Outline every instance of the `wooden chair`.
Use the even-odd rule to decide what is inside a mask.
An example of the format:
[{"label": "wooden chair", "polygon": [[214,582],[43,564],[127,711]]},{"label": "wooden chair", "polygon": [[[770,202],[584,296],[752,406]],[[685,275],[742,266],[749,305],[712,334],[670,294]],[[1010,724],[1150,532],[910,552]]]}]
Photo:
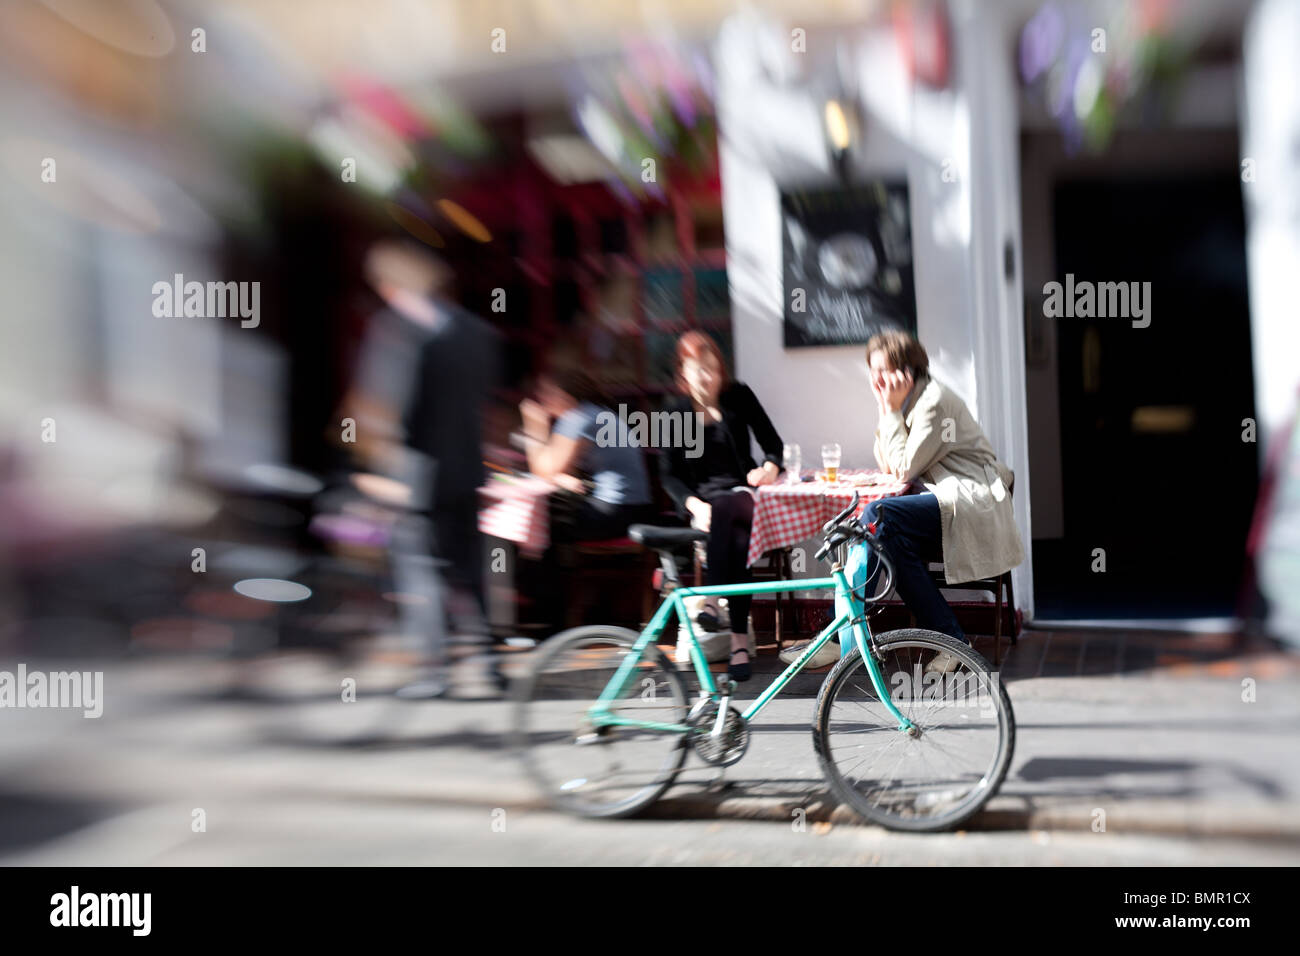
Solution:
[{"label": "wooden chair", "polygon": [[[955,584],[951,584],[946,581],[942,562],[931,562],[926,565],[936,585],[941,589],[970,591],[989,593],[995,597],[995,611],[994,638],[995,642],[994,667],[1000,663],[1000,646],[1004,603],[1003,592],[1005,588],[1005,605],[1012,610],[1013,619],[1009,636],[1012,647],[1019,642],[1014,616],[1014,607],[1011,572],[1006,572],[996,577],[981,579]],[[1009,496],[1014,493],[1014,477],[1008,489]],[[909,613],[913,626],[916,622],[915,616]]]},{"label": "wooden chair", "polygon": [[[786,580],[792,577],[791,566],[792,547],[786,547],[766,552],[760,560],[751,569],[753,580],[758,581]],[[783,647],[785,624],[792,624],[794,637],[798,632],[793,593],[788,592],[774,594],[774,631],[778,654]],[[785,615],[787,609],[790,614],[787,622]]]},{"label": "wooden chair", "polygon": [[610,585],[637,587],[641,596],[641,625],[650,619],[655,607],[655,593],[650,585],[657,562],[655,552],[626,537],[575,542],[570,547],[576,561],[570,602],[566,610],[566,622],[569,627],[579,626],[583,623],[593,595],[607,590]]},{"label": "wooden chair", "polygon": [[[954,584],[946,582],[942,563],[932,561],[927,567],[936,586],[942,589],[983,592],[993,595],[995,599],[995,621],[993,633],[995,643],[994,666],[1000,664],[1000,643],[1002,635],[1002,628],[1004,601],[1003,594],[1005,590],[1005,606],[1011,609],[1014,615],[1014,608],[1011,571],[1006,572],[996,577],[981,579]],[[1011,645],[1015,645],[1018,641],[1014,620],[1009,635]],[[909,615],[914,627],[916,622],[915,615]]]}]

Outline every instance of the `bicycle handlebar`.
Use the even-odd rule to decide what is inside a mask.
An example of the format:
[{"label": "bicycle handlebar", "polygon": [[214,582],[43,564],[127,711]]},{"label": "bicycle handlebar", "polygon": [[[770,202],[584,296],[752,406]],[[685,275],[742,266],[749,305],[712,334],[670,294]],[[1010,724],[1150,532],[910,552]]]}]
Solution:
[{"label": "bicycle handlebar", "polygon": [[847,517],[850,515],[855,514],[860,502],[860,492],[855,490],[853,498],[850,504],[834,518],[825,524],[822,529],[823,533],[829,533]]},{"label": "bicycle handlebar", "polygon": [[852,536],[846,531],[840,530],[829,535],[823,545],[815,555],[815,560],[821,560],[834,548],[839,546],[846,542]]},{"label": "bicycle handlebar", "polygon": [[825,542],[815,555],[816,560],[822,560],[834,549],[852,539],[862,539],[876,553],[885,571],[883,588],[869,599],[863,594],[864,604],[872,604],[884,597],[893,587],[894,571],[892,562],[875,536],[872,529],[865,527],[855,518],[849,522],[847,526],[841,526],[845,519],[855,514],[860,502],[860,493],[855,490],[852,502],[833,519],[823,526],[823,533],[827,535]]}]

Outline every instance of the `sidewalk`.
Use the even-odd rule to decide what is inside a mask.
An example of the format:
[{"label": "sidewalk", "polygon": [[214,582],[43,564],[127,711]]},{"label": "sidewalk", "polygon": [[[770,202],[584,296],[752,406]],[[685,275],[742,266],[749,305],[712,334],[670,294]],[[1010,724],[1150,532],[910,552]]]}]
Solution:
[{"label": "sidewalk", "polygon": [[[1014,829],[1090,831],[1104,810],[1105,831],[1300,840],[1300,659],[1263,642],[1241,642],[1231,636],[1154,632],[1026,630],[1014,648],[1004,647],[1000,670],[1017,714],[1017,742],[1011,769],[998,795],[966,827],[972,830]],[[834,803],[813,781],[772,780],[779,767],[816,767],[809,733],[767,732],[772,707],[758,719],[749,755],[726,774],[726,788],[675,787],[652,811],[655,815],[718,815],[789,821],[800,806],[811,820],[845,823],[861,822],[851,811]],[[760,655],[755,681],[760,689],[782,668],[774,656]],[[819,675],[806,674],[790,685],[790,691],[814,694]],[[1254,681],[1255,702],[1242,701],[1246,680]],[[991,660],[991,640],[977,639],[977,647]]]},{"label": "sidewalk", "polygon": [[[1015,756],[1001,791],[965,829],[1090,832],[1104,810],[1105,832],[1251,838],[1300,846],[1300,660],[1260,645],[1235,646],[1225,638],[1167,634],[1027,631],[1004,659],[1002,673],[1018,719]],[[383,738],[364,746],[276,739],[266,733],[265,712],[222,696],[215,664],[176,659],[123,662],[106,673],[108,705],[101,720],[29,710],[6,712],[12,733],[0,740],[0,769],[6,782],[0,801],[14,831],[48,826],[50,838],[131,808],[257,806],[264,800],[307,799],[331,805],[540,809],[544,804],[503,743],[511,714],[508,703],[404,702],[385,696],[350,706],[385,730]],[[755,819],[790,824],[800,809],[809,823],[866,825],[828,798],[811,740],[810,720],[823,673],[804,673],[757,719],[747,756],[721,773],[692,757],[674,787],[646,815],[664,820]],[[742,710],[781,668],[772,649],[755,660],[756,678],[743,686]],[[1254,680],[1255,702],[1243,702],[1243,680]],[[32,841],[14,836],[10,849]]]}]

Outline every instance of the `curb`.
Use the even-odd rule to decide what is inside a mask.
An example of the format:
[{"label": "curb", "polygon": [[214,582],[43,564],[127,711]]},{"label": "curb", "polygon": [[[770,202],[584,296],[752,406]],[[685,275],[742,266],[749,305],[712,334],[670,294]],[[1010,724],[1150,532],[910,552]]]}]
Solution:
[{"label": "curb", "polygon": [[[1243,809],[1239,806],[1164,802],[1108,806],[1105,831],[1092,830],[1097,804],[1076,803],[1042,807],[1017,806],[1018,798],[996,799],[955,832],[1051,831],[1055,832],[1163,835],[1191,838],[1226,838],[1300,843],[1300,814],[1266,808]],[[807,801],[794,801],[783,798],[729,794],[725,791],[667,795],[642,812],[644,817],[655,819],[728,819],[791,823],[795,811],[802,808],[807,822],[874,828],[850,808],[818,795]]]}]

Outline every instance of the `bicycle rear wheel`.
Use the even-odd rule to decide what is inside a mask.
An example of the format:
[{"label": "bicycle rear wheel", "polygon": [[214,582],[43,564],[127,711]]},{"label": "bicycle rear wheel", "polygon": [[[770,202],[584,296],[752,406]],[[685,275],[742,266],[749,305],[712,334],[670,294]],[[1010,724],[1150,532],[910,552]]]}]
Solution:
[{"label": "bicycle rear wheel", "polygon": [[[622,628],[594,626],[575,629],[553,637],[543,645],[529,673],[514,688],[515,703],[512,740],[528,772],[554,807],[591,817],[629,816],[653,802],[671,785],[686,758],[688,749],[686,733],[637,727],[594,726],[588,714],[639,636]],[[613,716],[663,723],[684,724],[687,716],[687,693],[680,675],[653,643],[646,648],[618,698],[609,704]]]},{"label": "bicycle rear wheel", "polygon": [[[916,737],[897,729],[897,723],[878,696],[857,648],[832,669],[819,693],[814,724],[814,745],[826,778],[841,800],[867,819],[894,830],[934,831],[952,828],[977,812],[997,791],[1005,777],[1014,751],[1015,724],[1012,706],[999,677],[972,647],[938,632],[905,628],[875,638],[886,689],[897,707],[918,729]],[[959,663],[950,674],[926,673],[925,666],[943,651],[955,656]]]}]

